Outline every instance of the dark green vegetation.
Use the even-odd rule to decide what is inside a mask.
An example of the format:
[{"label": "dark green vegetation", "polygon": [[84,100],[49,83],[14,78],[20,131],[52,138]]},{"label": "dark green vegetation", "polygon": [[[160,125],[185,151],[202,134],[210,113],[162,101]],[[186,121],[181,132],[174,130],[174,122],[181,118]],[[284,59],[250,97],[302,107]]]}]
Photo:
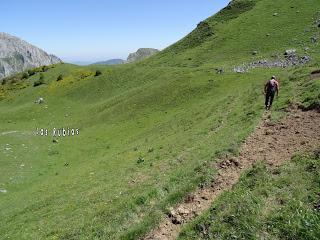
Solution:
[{"label": "dark green vegetation", "polygon": [[180,235],[179,239],[311,239],[320,239],[320,151],[316,151],[314,154],[298,156],[293,157],[292,161],[279,168],[268,170],[263,163],[257,164],[243,175],[239,183],[235,186],[231,192],[226,192],[216,201],[208,212],[188,226]]},{"label": "dark green vegetation", "polygon": [[57,77],[57,81],[59,81],[63,80],[63,75],[61,74]]},{"label": "dark green vegetation", "polygon": [[41,73],[40,72],[39,79],[35,81],[33,86],[36,87],[41,85],[45,83],[44,79],[44,75]]},{"label": "dark green vegetation", "polygon": [[95,74],[95,76],[99,76],[103,73],[99,70],[97,70]]},{"label": "dark green vegetation", "polygon": [[[313,43],[310,38],[320,33],[314,19],[319,17],[315,9],[320,9],[320,2],[315,0],[300,1],[296,0],[284,1],[269,0],[253,1],[237,1],[217,15],[204,21],[196,30],[184,39],[156,55],[138,63],[115,66],[94,66],[82,67],[66,64],[57,65],[49,69],[28,72],[28,78],[18,75],[6,80],[0,89],[0,189],[5,189],[8,193],[0,193],[0,237],[6,239],[135,239],[157,224],[159,219],[166,210],[199,185],[203,184],[215,174],[215,170],[208,167],[210,161],[215,161],[221,154],[234,153],[259,121],[263,108],[262,86],[271,75],[280,76],[282,89],[281,94],[275,105],[274,117],[281,115],[281,110],[289,104],[299,102],[307,108],[319,101],[319,79],[309,80],[309,72],[320,68],[318,61],[320,57],[318,43]],[[237,74],[232,71],[234,66],[264,58],[272,59],[275,54],[282,56],[287,48],[296,48],[298,54],[307,54],[314,60],[308,65],[286,69],[255,69],[243,74]],[[54,128],[80,128],[79,136],[59,137],[54,143],[51,136],[35,136],[36,128],[46,128],[50,132]],[[41,72],[46,83],[33,88],[34,82],[40,79]],[[217,74],[215,68],[224,68],[224,74]],[[41,97],[45,99],[43,104],[33,103]],[[252,50],[257,50],[259,54],[252,56]],[[310,49],[304,53],[305,46]]]}]

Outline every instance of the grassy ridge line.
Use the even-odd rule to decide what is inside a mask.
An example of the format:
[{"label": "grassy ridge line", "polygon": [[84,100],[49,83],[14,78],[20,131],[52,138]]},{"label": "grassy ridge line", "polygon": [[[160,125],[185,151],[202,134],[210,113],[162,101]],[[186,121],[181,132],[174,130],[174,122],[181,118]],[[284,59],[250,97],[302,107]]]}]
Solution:
[{"label": "grassy ridge line", "polygon": [[[176,52],[171,48],[178,48],[180,45],[170,47],[148,61],[141,63],[141,65],[162,66],[166,65],[173,66],[193,67],[200,66],[204,64],[216,67],[230,67],[239,65],[243,62],[254,61],[265,58],[270,59],[275,55],[282,55],[285,49],[292,48],[296,48],[300,54],[304,54],[305,47],[311,48],[307,54],[312,56],[315,59],[319,59],[319,43],[312,43],[310,38],[319,35],[319,30],[314,22],[319,17],[316,9],[319,3],[313,0],[308,0],[303,2],[295,0],[284,1],[280,2],[276,0],[264,0],[256,3],[253,9],[244,12],[237,17],[229,20],[220,22],[215,20],[216,15],[205,20],[211,27],[215,34],[209,37],[207,41],[193,48],[189,48]],[[258,51],[257,55],[252,56],[252,51]],[[168,60],[173,58],[175,58],[174,62]],[[273,16],[274,12],[279,15]],[[239,1],[242,2],[250,2],[248,1]]]},{"label": "grassy ridge line", "polygon": [[184,229],[178,239],[258,239],[262,238],[273,239],[319,239],[320,235],[320,218],[319,209],[314,208],[319,205],[319,171],[320,167],[319,160],[319,153],[312,155],[295,156],[292,162],[289,162],[277,169],[268,170],[263,163],[258,163],[243,175],[240,181],[232,190],[221,195],[209,211]]}]

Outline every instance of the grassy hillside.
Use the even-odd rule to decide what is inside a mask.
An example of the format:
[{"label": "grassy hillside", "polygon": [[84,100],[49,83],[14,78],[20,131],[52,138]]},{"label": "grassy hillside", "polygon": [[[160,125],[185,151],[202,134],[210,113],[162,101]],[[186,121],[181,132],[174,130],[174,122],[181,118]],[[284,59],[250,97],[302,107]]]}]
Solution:
[{"label": "grassy hillside", "polygon": [[302,156],[295,156],[292,161],[277,169],[268,170],[263,163],[256,164],[253,168],[246,172],[240,181],[231,192],[224,193],[207,213],[195,222],[189,225],[180,236],[179,239],[319,239],[320,235],[319,192],[319,166],[319,150],[313,154]]},{"label": "grassy hillside", "polygon": [[[198,28],[185,38],[151,58],[138,63],[116,66],[94,66],[82,67],[66,64],[57,65],[44,71],[40,69],[33,75],[21,80],[23,75],[7,79],[5,84],[1,86],[0,117],[0,189],[8,191],[0,194],[1,217],[0,235],[4,239],[135,239],[157,224],[163,212],[199,185],[203,184],[215,174],[215,170],[207,167],[212,161],[216,161],[222,154],[235,154],[243,141],[257,124],[263,111],[262,85],[272,75],[280,76],[283,92],[275,105],[274,118],[281,114],[280,110],[290,103],[300,101],[307,107],[320,100],[319,80],[309,82],[309,72],[318,68],[319,51],[318,43],[312,43],[310,37],[320,34],[315,22],[320,4],[317,0],[300,1],[296,0],[284,1],[268,0],[252,1],[236,1],[223,11],[199,24]],[[306,66],[299,66],[286,69],[276,68],[272,69],[264,68],[253,69],[243,74],[234,73],[231,69],[239,64],[265,58],[272,59],[271,55],[281,55],[287,48],[296,48],[299,54],[304,54],[304,47],[309,47],[307,54],[314,60]],[[35,136],[36,128],[70,128],[79,129],[79,135],[67,137]],[[215,68],[223,68],[224,74],[217,74]],[[34,83],[43,78],[43,84],[34,87]],[[41,97],[45,100],[41,105],[34,102]],[[252,56],[252,51],[258,51],[257,55]]]},{"label": "grassy hillside", "polygon": [[[266,58],[271,59],[278,55],[283,55],[284,49],[293,48],[298,50],[300,54],[309,54],[319,61],[319,52],[318,43],[312,43],[311,37],[319,37],[319,30],[316,22],[319,18],[318,2],[315,0],[300,1],[291,0],[285,1],[261,0],[236,0],[227,7],[217,14],[200,23],[196,29],[190,34],[179,42],[163,51],[160,55],[154,57],[152,62],[147,63],[151,65],[188,66],[192,67],[202,65],[228,68],[242,63]],[[257,51],[258,54],[252,55],[253,51]],[[306,46],[310,49],[305,53]],[[172,57],[175,61],[169,61]]]}]

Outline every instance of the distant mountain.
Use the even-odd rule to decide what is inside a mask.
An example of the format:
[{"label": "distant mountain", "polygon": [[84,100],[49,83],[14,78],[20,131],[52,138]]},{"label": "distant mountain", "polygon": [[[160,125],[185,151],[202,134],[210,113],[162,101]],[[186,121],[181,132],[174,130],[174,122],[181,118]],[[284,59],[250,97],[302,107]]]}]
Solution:
[{"label": "distant mountain", "polygon": [[93,64],[92,63],[92,61],[69,61],[68,63],[74,64],[76,65],[85,66]]},{"label": "distant mountain", "polygon": [[137,52],[129,54],[128,59],[127,57],[127,62],[133,62],[142,60],[155,54],[159,52],[159,50],[151,48],[141,48],[137,50]]},{"label": "distant mountain", "polygon": [[14,36],[8,35],[10,34],[0,32],[0,79],[16,73],[21,72],[27,69],[41,66],[45,65],[49,65],[61,62],[59,58],[53,55],[51,55],[40,49]]},{"label": "distant mountain", "polygon": [[122,64],[126,63],[126,60],[120,59],[110,59],[110,60],[98,62],[91,64],[92,65],[115,65]]}]

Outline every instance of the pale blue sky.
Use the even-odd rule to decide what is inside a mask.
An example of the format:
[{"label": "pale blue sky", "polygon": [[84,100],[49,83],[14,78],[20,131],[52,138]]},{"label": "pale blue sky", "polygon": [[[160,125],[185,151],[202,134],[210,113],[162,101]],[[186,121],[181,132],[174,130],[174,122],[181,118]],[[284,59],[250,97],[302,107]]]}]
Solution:
[{"label": "pale blue sky", "polygon": [[0,31],[15,35],[45,50],[58,56],[67,62],[84,61],[98,61],[113,58],[126,58],[128,53],[136,51],[139,47],[151,47],[161,49],[166,47],[180,39],[196,27],[197,23],[214,14],[228,4],[229,0],[121,0],[57,0],[53,1],[45,0],[5,0],[1,2]]}]

